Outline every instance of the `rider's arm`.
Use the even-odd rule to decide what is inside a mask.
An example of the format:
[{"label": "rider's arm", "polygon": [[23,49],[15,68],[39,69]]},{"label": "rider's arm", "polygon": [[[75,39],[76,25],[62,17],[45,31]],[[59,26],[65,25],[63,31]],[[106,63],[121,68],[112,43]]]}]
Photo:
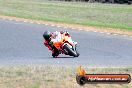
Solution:
[{"label": "rider's arm", "polygon": [[52,48],[50,44],[49,45],[48,41],[44,41],[44,45],[47,47],[48,47],[49,50],[52,50]]},{"label": "rider's arm", "polygon": [[65,35],[66,36],[71,37],[68,31],[60,31],[60,33]]}]

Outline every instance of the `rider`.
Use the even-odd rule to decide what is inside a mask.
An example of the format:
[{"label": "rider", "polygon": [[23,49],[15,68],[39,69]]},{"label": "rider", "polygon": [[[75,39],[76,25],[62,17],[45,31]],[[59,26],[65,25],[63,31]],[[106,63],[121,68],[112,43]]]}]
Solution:
[{"label": "rider", "polygon": [[63,32],[65,31],[56,32],[58,31],[51,33],[49,31],[45,31],[43,35],[43,37],[45,40],[44,39],[44,44],[47,48],[48,46],[48,49],[52,51],[52,55],[53,57],[57,57],[60,53],[58,50],[59,49],[57,49],[53,46],[53,42],[58,41],[60,36],[60,34],[65,34],[65,35],[70,37],[69,33],[67,31]]}]

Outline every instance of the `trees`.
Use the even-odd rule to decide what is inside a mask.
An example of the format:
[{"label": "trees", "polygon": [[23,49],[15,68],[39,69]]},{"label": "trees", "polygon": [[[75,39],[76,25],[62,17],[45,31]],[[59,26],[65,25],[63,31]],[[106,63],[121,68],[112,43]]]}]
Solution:
[{"label": "trees", "polygon": [[66,1],[79,2],[87,2],[92,3],[96,2],[105,3],[117,3],[124,4],[125,3],[132,4],[132,0],[57,0],[60,1]]}]

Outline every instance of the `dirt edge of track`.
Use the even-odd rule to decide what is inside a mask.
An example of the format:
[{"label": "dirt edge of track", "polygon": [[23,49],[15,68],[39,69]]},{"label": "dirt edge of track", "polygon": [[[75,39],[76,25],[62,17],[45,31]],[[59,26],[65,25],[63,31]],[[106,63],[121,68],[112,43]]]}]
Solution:
[{"label": "dirt edge of track", "polygon": [[22,22],[26,22],[40,24],[45,24],[53,26],[63,27],[68,28],[81,30],[85,30],[90,31],[99,32],[113,34],[123,35],[132,36],[132,31],[120,29],[108,28],[102,28],[90,26],[87,26],[75,24],[71,24],[56,22],[45,21],[35,20],[22,18],[9,16],[4,16],[0,15],[0,19],[12,20]]}]

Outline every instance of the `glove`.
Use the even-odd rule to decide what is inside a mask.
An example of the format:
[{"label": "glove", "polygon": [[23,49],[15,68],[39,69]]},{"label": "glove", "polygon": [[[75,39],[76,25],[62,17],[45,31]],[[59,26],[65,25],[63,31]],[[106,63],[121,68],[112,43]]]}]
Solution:
[{"label": "glove", "polygon": [[65,34],[69,35],[69,32],[67,31],[65,31]]},{"label": "glove", "polygon": [[53,45],[53,42],[51,41],[50,40],[49,45]]},{"label": "glove", "polygon": [[51,41],[50,40],[49,44],[52,48],[53,46],[53,42]]},{"label": "glove", "polygon": [[64,32],[66,36],[70,36],[69,32],[67,31]]},{"label": "glove", "polygon": [[61,34],[64,34],[69,35],[69,32],[65,30],[66,31],[60,31]]}]

